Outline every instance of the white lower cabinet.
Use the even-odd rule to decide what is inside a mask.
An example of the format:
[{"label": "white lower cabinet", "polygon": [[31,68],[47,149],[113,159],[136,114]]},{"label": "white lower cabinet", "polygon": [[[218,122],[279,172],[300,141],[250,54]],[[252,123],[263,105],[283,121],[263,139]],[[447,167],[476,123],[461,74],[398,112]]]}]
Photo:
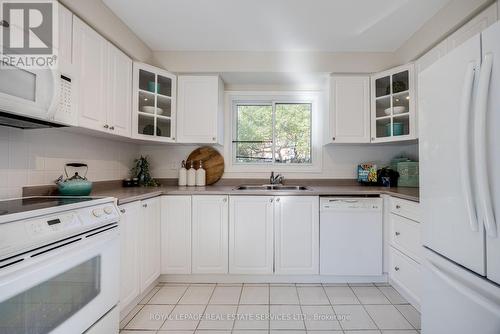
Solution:
[{"label": "white lower cabinet", "polygon": [[201,196],[192,196],[192,274],[223,274],[228,273],[228,196],[216,196],[205,195]]},{"label": "white lower cabinet", "polygon": [[120,249],[121,253],[120,260],[120,311],[123,311],[140,293],[140,271],[139,248],[139,237],[141,221],[141,208],[139,201],[120,206],[120,210],[122,214],[119,225],[120,229]]},{"label": "white lower cabinet", "polygon": [[140,253],[140,279],[141,291],[143,291],[149,287],[160,275],[160,241],[160,198],[156,197],[148,200],[141,201],[142,211],[141,209],[142,220],[141,224]]},{"label": "white lower cabinet", "polygon": [[229,223],[229,273],[234,274],[273,274],[273,218],[274,198],[271,196],[231,196],[229,200],[229,210],[230,214]]},{"label": "white lower cabinet", "polygon": [[119,224],[120,230],[120,246],[121,250],[120,263],[120,312],[126,312],[131,303],[144,292],[160,275],[160,204],[159,197],[144,201],[138,201],[120,206],[121,216]]},{"label": "white lower cabinet", "polygon": [[319,198],[315,196],[285,196],[275,198],[274,204],[275,268],[275,274],[319,274]]},{"label": "white lower cabinet", "polygon": [[161,199],[162,204],[161,225],[161,274],[191,274],[191,268],[191,196],[163,196]]},{"label": "white lower cabinet", "polygon": [[422,281],[421,264],[423,249],[420,237],[421,231],[419,220],[421,216],[419,203],[396,198],[390,198],[389,208],[390,212],[387,218],[389,235],[387,240],[389,257],[389,274],[390,282],[415,306],[419,307],[422,290],[421,281]]}]

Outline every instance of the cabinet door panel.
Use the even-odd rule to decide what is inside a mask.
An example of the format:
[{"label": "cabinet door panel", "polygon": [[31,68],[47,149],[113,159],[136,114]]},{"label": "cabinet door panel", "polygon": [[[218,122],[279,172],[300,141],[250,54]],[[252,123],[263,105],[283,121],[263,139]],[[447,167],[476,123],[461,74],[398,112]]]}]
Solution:
[{"label": "cabinet door panel", "polygon": [[160,275],[160,198],[154,198],[146,201],[141,201],[142,208],[141,212],[144,218],[141,225],[142,227],[141,239],[142,241],[140,249],[141,249],[141,291],[143,291],[149,287]]},{"label": "cabinet door panel", "polygon": [[315,196],[283,196],[275,199],[275,274],[318,274],[319,270],[319,198]]},{"label": "cabinet door panel", "polygon": [[140,202],[134,202],[119,207],[122,212],[119,225],[120,229],[120,243],[121,249],[120,260],[120,276],[121,280],[120,285],[120,311],[123,311],[140,293],[140,273],[139,256],[140,228],[142,223],[141,218],[141,209]]},{"label": "cabinet door panel", "polygon": [[330,141],[337,143],[366,143],[370,142],[370,78],[362,76],[336,76],[331,78],[330,113],[330,130],[331,136]]},{"label": "cabinet door panel", "polygon": [[131,110],[132,68],[132,60],[126,55],[109,43],[109,73],[110,95],[107,99],[108,105],[109,122],[111,133],[124,136],[131,136]]},{"label": "cabinet door panel", "polygon": [[192,227],[192,273],[228,273],[228,207],[227,196],[193,196],[192,201],[192,212],[193,216]]},{"label": "cabinet door panel", "polygon": [[73,42],[75,63],[78,68],[79,91],[78,102],[79,126],[101,131],[108,131],[103,127],[107,123],[105,96],[107,89],[108,70],[107,65],[107,41],[95,31],[79,19],[74,16],[73,27]]},{"label": "cabinet door panel", "polygon": [[234,196],[230,198],[230,217],[229,240],[229,272],[232,274],[272,274],[273,268],[273,197],[267,196]]},{"label": "cabinet door panel", "polygon": [[219,111],[219,78],[216,76],[178,76],[178,98],[177,133],[178,142],[185,143],[215,143],[217,140],[217,130]]},{"label": "cabinet door panel", "polygon": [[162,274],[191,274],[191,196],[162,196],[161,233],[161,270]]}]

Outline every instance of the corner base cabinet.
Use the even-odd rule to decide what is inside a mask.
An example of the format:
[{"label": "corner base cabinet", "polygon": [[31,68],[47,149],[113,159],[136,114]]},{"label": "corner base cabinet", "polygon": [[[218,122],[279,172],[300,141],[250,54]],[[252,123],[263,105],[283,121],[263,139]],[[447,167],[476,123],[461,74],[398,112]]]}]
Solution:
[{"label": "corner base cabinet", "polygon": [[160,224],[160,198],[152,198],[152,199],[141,201],[143,222],[141,237],[141,289],[143,291],[151,285],[160,275]]},{"label": "corner base cabinet", "polygon": [[128,308],[132,302],[147,290],[158,278],[160,274],[160,202],[159,198],[154,198],[149,200],[134,202],[120,206],[121,216],[119,224],[120,230],[120,243],[121,247],[120,266],[121,270],[120,289],[120,312],[126,312],[131,310]]}]

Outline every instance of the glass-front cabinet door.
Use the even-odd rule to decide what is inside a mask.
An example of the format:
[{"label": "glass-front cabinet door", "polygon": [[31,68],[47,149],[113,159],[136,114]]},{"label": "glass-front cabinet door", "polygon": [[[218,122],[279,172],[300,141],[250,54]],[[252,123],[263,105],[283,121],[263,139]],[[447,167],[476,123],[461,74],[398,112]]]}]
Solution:
[{"label": "glass-front cabinet door", "polygon": [[176,76],[164,70],[142,63],[134,63],[134,82],[133,137],[141,139],[169,142],[175,142],[175,118]]},{"label": "glass-front cabinet door", "polygon": [[371,121],[372,123],[371,130],[372,135],[371,142],[381,142],[407,140],[416,139],[415,94],[414,67],[412,63],[408,65],[401,66],[372,76],[372,114]]}]

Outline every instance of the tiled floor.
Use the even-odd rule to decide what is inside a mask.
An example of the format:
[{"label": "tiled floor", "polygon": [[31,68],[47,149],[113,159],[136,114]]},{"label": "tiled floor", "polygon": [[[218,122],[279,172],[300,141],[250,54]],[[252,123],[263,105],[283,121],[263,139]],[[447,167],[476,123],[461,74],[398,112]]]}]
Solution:
[{"label": "tiled floor", "polygon": [[376,285],[370,284],[192,284],[160,284],[151,291],[120,324],[121,334],[231,334],[265,334],[307,333],[368,334],[416,334],[420,332],[420,313],[395,290],[387,284]]}]

